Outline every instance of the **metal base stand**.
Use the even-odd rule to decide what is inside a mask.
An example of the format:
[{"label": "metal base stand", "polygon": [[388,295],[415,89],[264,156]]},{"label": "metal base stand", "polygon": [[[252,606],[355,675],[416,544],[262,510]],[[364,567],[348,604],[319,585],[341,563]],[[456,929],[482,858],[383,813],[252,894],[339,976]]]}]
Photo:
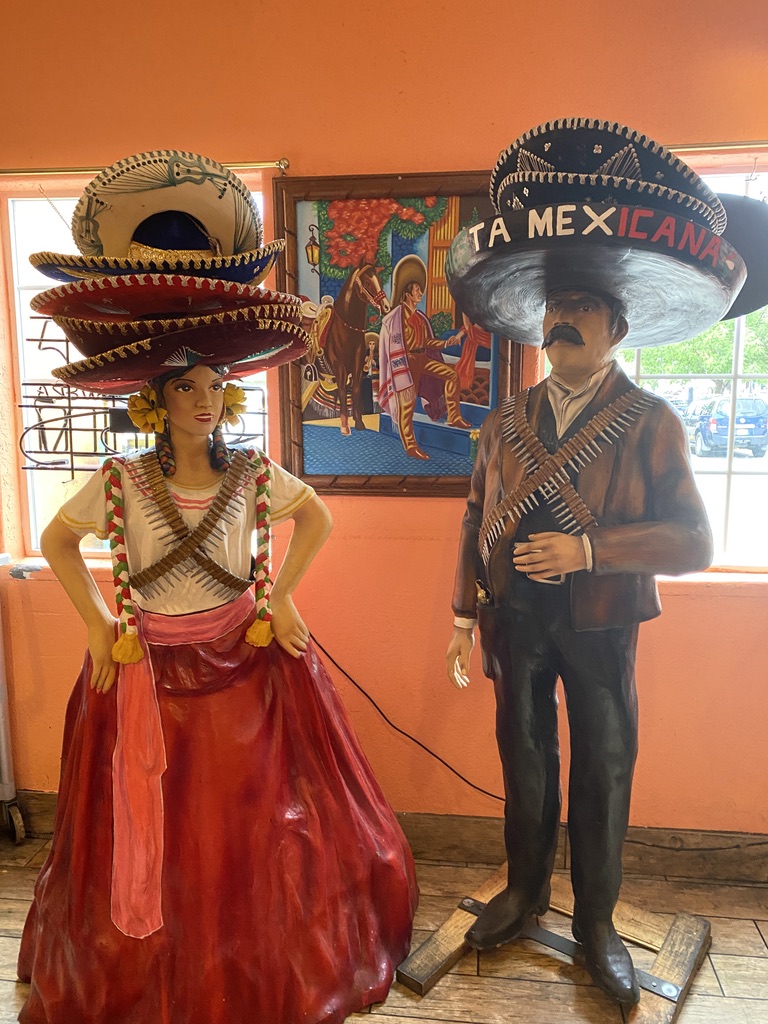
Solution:
[{"label": "metal base stand", "polygon": [[[711,945],[710,924],[704,919],[678,913],[669,927],[664,917],[640,910],[620,901],[614,913],[614,923],[620,937],[657,953],[652,972],[635,971],[642,990],[641,1002],[629,1012],[633,1024],[671,1024],[677,1019],[693,979]],[[507,867],[503,864],[473,896],[464,898],[450,918],[403,962],[396,974],[398,982],[420,995],[425,995],[470,949],[463,936],[487,902],[507,885]],[[581,945],[536,925],[529,928],[522,935],[578,959],[581,955]],[[569,916],[573,914],[573,898],[568,879],[561,875],[553,875],[551,909]]]}]

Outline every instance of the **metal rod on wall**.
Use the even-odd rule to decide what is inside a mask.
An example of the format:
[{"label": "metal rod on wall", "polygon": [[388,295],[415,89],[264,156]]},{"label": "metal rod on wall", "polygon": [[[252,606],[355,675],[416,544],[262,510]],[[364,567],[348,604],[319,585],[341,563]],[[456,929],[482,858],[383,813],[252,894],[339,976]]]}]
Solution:
[{"label": "metal rod on wall", "polygon": [[[0,176],[14,176],[33,175],[37,176],[86,175],[96,175],[102,171],[104,167],[66,167],[48,168],[32,168],[0,169]],[[254,162],[221,162],[228,168],[242,171],[275,168],[284,173],[290,168],[290,162],[286,157],[274,161]]]},{"label": "metal rod on wall", "polygon": [[768,141],[753,141],[749,142],[716,144],[709,143],[693,144],[683,144],[679,145],[671,144],[664,147],[675,153],[694,151],[699,152],[734,152],[764,149],[768,150]]}]

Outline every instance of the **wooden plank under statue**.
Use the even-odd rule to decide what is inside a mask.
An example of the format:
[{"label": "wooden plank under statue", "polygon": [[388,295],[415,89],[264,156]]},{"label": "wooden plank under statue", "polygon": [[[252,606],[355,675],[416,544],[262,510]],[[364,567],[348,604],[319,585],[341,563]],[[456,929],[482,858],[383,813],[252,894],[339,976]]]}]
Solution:
[{"label": "wooden plank under statue", "polygon": [[[673,1024],[677,1019],[694,978],[704,959],[711,943],[710,923],[702,918],[678,912],[669,926],[667,917],[646,911],[619,900],[614,911],[614,924],[619,935],[633,944],[657,953],[649,975],[640,972],[642,992],[639,1004],[631,1011],[631,1024]],[[395,976],[400,983],[420,996],[426,995],[451,968],[472,949],[465,939],[465,933],[473,923],[477,912],[462,908],[461,903],[447,920],[400,965]],[[556,874],[552,876],[552,892],[550,909],[570,917],[573,911],[573,893],[566,875]],[[508,866],[504,864],[485,881],[463,904],[483,904],[506,887]],[[535,929],[520,936],[548,943],[547,936],[556,942],[558,936]],[[566,946],[573,945],[577,959],[579,946],[561,941],[556,948],[572,953]]]}]

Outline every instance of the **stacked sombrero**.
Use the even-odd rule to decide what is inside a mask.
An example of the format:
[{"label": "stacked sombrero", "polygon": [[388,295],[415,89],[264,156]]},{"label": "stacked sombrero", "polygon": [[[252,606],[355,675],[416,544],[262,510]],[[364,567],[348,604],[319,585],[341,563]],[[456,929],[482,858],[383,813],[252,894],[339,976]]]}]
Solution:
[{"label": "stacked sombrero", "polygon": [[105,393],[122,394],[171,369],[201,362],[228,366],[227,377],[238,377],[294,359],[305,352],[308,339],[301,327],[301,299],[259,287],[285,245],[281,239],[264,245],[261,218],[250,191],[231,171],[207,157],[165,149],[124,158],[99,174],[86,188],[73,214],[72,231],[79,255],[36,253],[30,262],[48,276],[66,283],[35,296],[32,310],[52,318],[84,358],[53,371],[65,384]]},{"label": "stacked sombrero", "polygon": [[717,196],[683,161],[645,135],[614,122],[582,118],[550,121],[523,134],[502,152],[490,179],[490,196],[498,215],[464,228],[452,243],[446,267],[450,291],[468,318],[487,329],[526,344],[541,345],[545,296],[558,288],[594,289],[622,300],[630,328],[622,344],[631,347],[676,342],[694,336],[719,320],[748,313],[768,302],[768,205],[742,196]]}]

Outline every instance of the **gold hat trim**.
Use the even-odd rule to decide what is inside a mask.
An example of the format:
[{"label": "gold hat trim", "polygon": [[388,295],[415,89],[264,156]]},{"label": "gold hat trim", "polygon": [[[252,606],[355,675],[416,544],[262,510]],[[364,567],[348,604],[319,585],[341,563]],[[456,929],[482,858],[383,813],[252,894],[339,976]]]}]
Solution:
[{"label": "gold hat trim", "polygon": [[[157,338],[142,339],[105,352],[52,370],[52,375],[62,380],[74,377],[88,370],[99,369],[120,359],[127,359],[151,350],[153,343],[163,339]],[[294,335],[299,338],[308,346],[309,336],[299,325],[283,321],[265,319],[252,321],[253,325],[259,330]],[[229,361],[231,366],[258,355],[258,352],[243,356],[240,360]]]},{"label": "gold hat trim", "polygon": [[51,300],[93,292],[115,290],[122,291],[130,287],[145,288],[179,285],[183,288],[194,287],[195,291],[210,291],[222,295],[252,298],[265,304],[302,305],[302,300],[297,296],[263,288],[257,285],[245,284],[209,277],[201,277],[189,274],[171,274],[140,272],[131,274],[86,278],[65,283],[37,294],[30,301],[30,307],[35,312],[48,304]]},{"label": "gold hat trim", "polygon": [[301,306],[296,304],[283,304],[257,303],[251,306],[222,311],[215,313],[196,316],[182,315],[178,317],[141,319],[142,320],[115,322],[56,316],[52,317],[53,321],[64,329],[84,333],[114,336],[120,334],[124,336],[135,335],[140,332],[149,333],[152,337],[165,333],[185,330],[207,325],[242,322],[253,322],[259,313],[269,313],[272,320],[290,322],[301,320]]},{"label": "gold hat trim", "polygon": [[[126,274],[135,273],[149,273],[149,268],[123,257],[99,257],[76,254],[59,254],[46,251],[31,254],[29,258],[34,268],[46,264],[59,265],[93,275],[101,273],[105,270],[125,270]],[[271,259],[270,266],[285,247],[285,239],[276,239],[260,248],[228,256],[206,256],[199,251],[193,252],[182,260],[189,270],[228,268],[235,267],[262,259]],[[167,262],[172,262],[176,254],[173,250],[157,250]],[[260,272],[260,279],[268,273],[268,268],[264,268]]]}]

